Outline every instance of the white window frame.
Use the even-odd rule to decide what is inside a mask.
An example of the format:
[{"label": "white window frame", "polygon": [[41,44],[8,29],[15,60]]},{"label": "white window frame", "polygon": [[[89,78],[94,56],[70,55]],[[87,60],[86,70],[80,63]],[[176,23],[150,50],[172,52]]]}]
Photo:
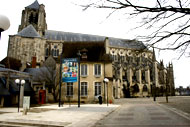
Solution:
[{"label": "white window frame", "polygon": [[102,93],[102,83],[100,82],[94,82],[94,95],[97,96],[101,95]]},{"label": "white window frame", "polygon": [[86,64],[81,64],[81,70],[80,68],[81,73],[81,77],[87,77],[88,73],[88,65]]},{"label": "white window frame", "polygon": [[88,82],[81,82],[81,96],[84,97],[88,96]]},{"label": "white window frame", "polygon": [[[101,64],[94,64],[94,75],[95,77],[100,77],[102,72],[102,67]],[[99,70],[99,68],[97,68],[98,65],[100,67],[100,70]],[[101,71],[99,72],[99,71]],[[97,74],[96,74],[97,73]]]},{"label": "white window frame", "polygon": [[66,89],[67,87],[67,92],[66,90],[67,96],[73,96],[74,91],[73,87],[73,83],[71,82],[70,82],[65,85],[67,85]]}]

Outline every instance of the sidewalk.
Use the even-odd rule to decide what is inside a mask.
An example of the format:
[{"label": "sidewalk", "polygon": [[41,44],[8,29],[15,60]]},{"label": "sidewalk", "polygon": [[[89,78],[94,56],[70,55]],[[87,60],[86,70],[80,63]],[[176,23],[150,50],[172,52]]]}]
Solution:
[{"label": "sidewalk", "polygon": [[109,104],[109,107],[105,104],[101,105],[97,104],[87,104],[81,105],[78,109],[78,105],[74,105],[68,106],[70,105],[65,105],[62,107],[58,107],[58,105],[52,104],[53,105],[48,105],[37,107],[32,107],[30,110],[27,114],[28,115],[23,115],[22,112],[22,107],[20,110],[21,112],[18,113],[18,108],[0,108],[0,125],[3,124],[12,124],[20,126],[22,125],[25,126],[25,125],[30,126],[41,126],[47,127],[47,125],[50,127],[77,127],[88,127],[92,126],[99,120],[103,118],[107,115],[112,112],[119,107],[119,105],[115,105]]}]

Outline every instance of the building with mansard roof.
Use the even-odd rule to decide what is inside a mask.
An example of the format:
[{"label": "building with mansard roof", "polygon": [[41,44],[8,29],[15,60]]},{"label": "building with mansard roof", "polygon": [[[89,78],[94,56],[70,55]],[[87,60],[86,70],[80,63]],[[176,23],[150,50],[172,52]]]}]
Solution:
[{"label": "building with mansard roof", "polygon": [[[22,64],[21,71],[26,68],[27,63],[30,63],[34,67],[40,67],[46,60],[49,56],[53,56],[59,66],[61,52],[64,58],[72,58],[77,57],[77,52],[81,50],[81,77],[80,77],[82,101],[87,102],[93,102],[97,96],[101,95],[105,101],[107,97],[106,91],[107,91],[105,83],[103,82],[104,78],[109,78],[109,97],[112,102],[115,98],[132,97],[141,97],[152,96],[153,92],[158,95],[164,95],[166,88],[170,95],[174,95],[174,86],[173,65],[170,63],[168,67],[164,67],[163,61],[159,62],[156,59],[154,52],[146,47],[143,43],[137,40],[122,39],[118,38],[101,36],[78,33],[65,32],[61,31],[49,30],[47,28],[45,6],[37,1],[24,8],[22,12],[21,23],[18,29],[18,33],[9,37],[8,56],[20,60]],[[62,92],[61,99],[68,100],[68,96],[73,101],[77,101],[77,83],[62,83]],[[59,68],[56,69],[59,73]]]}]

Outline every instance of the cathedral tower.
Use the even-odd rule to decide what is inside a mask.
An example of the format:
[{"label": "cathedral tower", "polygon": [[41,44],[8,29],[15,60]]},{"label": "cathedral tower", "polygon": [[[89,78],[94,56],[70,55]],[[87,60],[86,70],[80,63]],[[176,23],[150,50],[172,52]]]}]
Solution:
[{"label": "cathedral tower", "polygon": [[169,91],[172,96],[176,95],[175,94],[175,88],[174,77],[173,68],[173,64],[171,63],[169,63],[169,66],[167,70],[168,75],[167,79],[168,77],[168,84],[170,87],[170,91]]},{"label": "cathedral tower", "polygon": [[46,18],[45,7],[43,4],[39,4],[37,0],[35,2],[30,5],[26,7],[25,8],[22,12],[21,25],[19,25],[19,27],[18,32],[19,32],[24,28],[31,24],[36,30],[40,35],[40,36],[44,36],[45,32],[45,30],[47,30]]}]

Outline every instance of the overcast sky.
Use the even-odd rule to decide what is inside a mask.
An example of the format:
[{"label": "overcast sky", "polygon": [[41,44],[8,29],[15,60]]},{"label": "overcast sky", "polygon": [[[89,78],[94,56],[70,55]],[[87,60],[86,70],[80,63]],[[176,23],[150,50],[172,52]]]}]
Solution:
[{"label": "overcast sky", "polygon": [[[125,15],[123,11],[116,12],[108,18],[106,18],[111,11],[104,9],[90,9],[83,11],[81,7],[75,4],[82,3],[75,0],[38,0],[39,3],[45,5],[46,15],[46,19],[48,27],[48,30],[53,30],[69,32],[80,33],[90,34],[97,35],[101,35],[111,37],[130,39],[134,39],[136,35],[149,33],[149,31],[144,29],[139,29],[136,31],[131,31],[131,29],[138,25],[135,23],[140,21],[140,18],[136,18],[135,20],[129,20],[127,15]],[[6,57],[7,53],[8,41],[9,35],[13,35],[17,33],[18,27],[21,22],[21,18],[22,10],[27,6],[34,2],[36,0],[0,0],[0,14],[6,15],[10,19],[11,25],[8,30],[3,32],[0,42],[0,60]],[[174,67],[174,71],[175,83],[176,87],[181,86],[185,87],[190,85],[190,79],[189,75],[190,69],[190,58],[183,57],[177,61],[176,52],[171,51],[167,52],[165,51],[156,54],[158,60],[162,59],[166,62],[163,63],[166,64],[169,62],[173,62]]]}]

